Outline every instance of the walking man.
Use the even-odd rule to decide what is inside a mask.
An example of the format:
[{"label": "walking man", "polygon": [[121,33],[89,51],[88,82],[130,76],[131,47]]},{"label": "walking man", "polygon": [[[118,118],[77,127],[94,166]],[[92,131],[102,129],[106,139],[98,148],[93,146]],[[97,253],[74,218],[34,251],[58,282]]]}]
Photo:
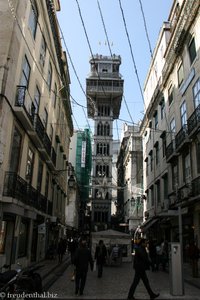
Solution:
[{"label": "walking man", "polygon": [[104,265],[106,260],[107,252],[106,248],[103,242],[103,240],[100,240],[98,246],[96,247],[95,256],[96,261],[98,270],[98,278],[101,278],[102,277],[103,269],[103,265]]},{"label": "walking man", "polygon": [[90,251],[87,247],[87,244],[85,239],[82,239],[80,242],[80,246],[76,251],[74,259],[75,271],[75,293],[77,296],[79,292],[80,295],[83,295],[83,293],[86,281],[88,269],[89,262],[91,270],[93,270],[93,261],[92,256]]},{"label": "walking man", "polygon": [[160,295],[159,294],[155,294],[152,290],[150,286],[148,278],[146,274],[146,270],[148,270],[150,266],[150,261],[149,263],[148,255],[145,248],[146,244],[144,239],[141,239],[139,242],[138,246],[135,250],[134,262],[135,274],[134,279],[129,291],[127,300],[131,300],[135,299],[134,296],[135,291],[137,286],[139,283],[139,282],[141,278],[149,295],[151,300],[156,298]]}]

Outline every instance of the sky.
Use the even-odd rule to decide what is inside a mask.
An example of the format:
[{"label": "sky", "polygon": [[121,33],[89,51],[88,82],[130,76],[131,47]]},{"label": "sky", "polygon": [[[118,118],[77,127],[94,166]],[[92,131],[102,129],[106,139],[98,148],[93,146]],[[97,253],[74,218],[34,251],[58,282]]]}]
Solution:
[{"label": "sky", "polygon": [[71,82],[70,87],[70,93],[73,98],[71,102],[73,118],[74,129],[82,130],[90,126],[92,133],[94,128],[94,121],[91,119],[87,119],[86,97],[82,89],[86,90],[86,79],[90,71],[90,66],[89,61],[91,53],[110,56],[110,52],[107,41],[107,36],[110,44],[111,53],[121,56],[122,62],[120,68],[120,73],[124,81],[124,95],[122,102],[120,113],[119,120],[115,121],[113,127],[113,133],[114,139],[120,139],[123,126],[125,122],[129,125],[136,123],[143,119],[144,106],[142,93],[149,66],[151,61],[151,53],[150,48],[153,52],[163,22],[168,20],[169,15],[173,0],[60,0],[61,11],[57,13],[61,31],[63,50],[67,52],[70,78]]}]

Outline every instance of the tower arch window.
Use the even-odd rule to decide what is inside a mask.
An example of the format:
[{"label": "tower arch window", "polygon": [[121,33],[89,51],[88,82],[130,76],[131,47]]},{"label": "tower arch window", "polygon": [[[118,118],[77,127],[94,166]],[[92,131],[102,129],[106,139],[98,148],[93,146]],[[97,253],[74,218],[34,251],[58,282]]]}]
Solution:
[{"label": "tower arch window", "polygon": [[98,116],[110,116],[110,107],[107,105],[99,105],[98,108]]},{"label": "tower arch window", "polygon": [[109,144],[107,143],[97,143],[97,156],[98,154],[103,155],[109,155]]},{"label": "tower arch window", "polygon": [[104,125],[104,133],[103,131],[104,135],[103,133],[104,136],[109,136],[110,132],[110,126],[107,121]]},{"label": "tower arch window", "polygon": [[103,135],[103,126],[102,122],[99,122],[97,126],[97,135],[103,136],[101,135]]},{"label": "tower arch window", "polygon": [[107,165],[102,165],[98,164],[96,167],[96,176],[99,177],[104,177],[104,176],[108,177],[109,175],[109,166]]}]

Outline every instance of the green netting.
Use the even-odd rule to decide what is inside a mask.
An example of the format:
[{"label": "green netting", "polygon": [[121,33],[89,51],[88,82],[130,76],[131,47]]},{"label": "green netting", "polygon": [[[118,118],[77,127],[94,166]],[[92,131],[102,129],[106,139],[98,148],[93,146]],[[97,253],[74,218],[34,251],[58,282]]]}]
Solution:
[{"label": "green netting", "polygon": [[[92,163],[92,151],[91,138],[91,134],[89,129],[85,129],[84,131],[78,133],[77,135],[77,139],[76,160],[76,168],[75,166],[77,181],[80,188],[80,195],[81,199],[80,200],[84,202],[87,202],[89,197],[89,185],[91,173]],[[84,168],[81,164],[82,146],[82,142],[86,140],[85,159],[85,165]]]}]

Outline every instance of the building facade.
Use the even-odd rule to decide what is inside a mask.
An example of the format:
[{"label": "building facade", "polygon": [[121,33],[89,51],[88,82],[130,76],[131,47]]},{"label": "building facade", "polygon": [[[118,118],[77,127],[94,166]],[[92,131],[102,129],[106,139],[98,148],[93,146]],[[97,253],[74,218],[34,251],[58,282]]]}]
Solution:
[{"label": "building facade", "polygon": [[135,125],[130,125],[124,124],[122,135],[121,144],[117,165],[118,173],[118,186],[122,187],[121,191],[119,188],[117,203],[119,217],[121,214],[121,222],[124,222],[124,226],[127,225],[127,230],[131,232],[135,231],[138,225],[142,223],[143,219],[143,179],[142,148],[142,139],[140,135],[140,127]]},{"label": "building facade", "polygon": [[19,262],[24,266],[31,262],[38,261],[44,258],[49,244],[54,240],[56,241],[63,233],[65,225],[65,208],[67,196],[67,179],[66,172],[58,172],[66,170],[69,151],[70,138],[73,132],[73,126],[71,116],[71,107],[69,99],[69,85],[70,81],[66,56],[61,47],[56,11],[60,9],[59,1],[24,1],[6,1],[0,0],[1,12],[1,22],[0,37],[1,41],[0,56],[0,152],[0,215],[1,221],[0,254],[1,266],[5,263],[13,265]]},{"label": "building facade", "polygon": [[110,224],[111,218],[112,186],[112,153],[113,131],[113,120],[117,119],[119,116],[123,91],[123,80],[119,72],[119,68],[121,63],[121,57],[114,55],[111,57],[99,55],[94,55],[90,61],[91,71],[86,81],[87,106],[88,112],[88,116],[94,120],[94,132],[93,141],[94,145],[93,154],[92,192],[92,220],[95,230],[104,229]]},{"label": "building facade", "polygon": [[178,207],[184,208],[187,213],[182,215],[184,243],[184,247],[194,238],[200,245],[200,231],[199,227],[200,217],[200,192],[199,188],[200,172],[200,144],[199,133],[200,119],[199,115],[200,103],[200,64],[199,60],[200,50],[200,41],[199,34],[200,26],[199,1],[177,1],[173,2],[168,21],[163,24],[146,81],[144,94],[146,107],[145,117],[142,124],[143,139],[144,171],[144,186],[147,198],[145,217],[147,221],[152,219],[147,225],[151,231],[151,226],[157,225],[155,218],[160,224],[162,229],[162,237],[175,241],[179,240],[178,217],[170,214],[169,210],[177,211]]}]

